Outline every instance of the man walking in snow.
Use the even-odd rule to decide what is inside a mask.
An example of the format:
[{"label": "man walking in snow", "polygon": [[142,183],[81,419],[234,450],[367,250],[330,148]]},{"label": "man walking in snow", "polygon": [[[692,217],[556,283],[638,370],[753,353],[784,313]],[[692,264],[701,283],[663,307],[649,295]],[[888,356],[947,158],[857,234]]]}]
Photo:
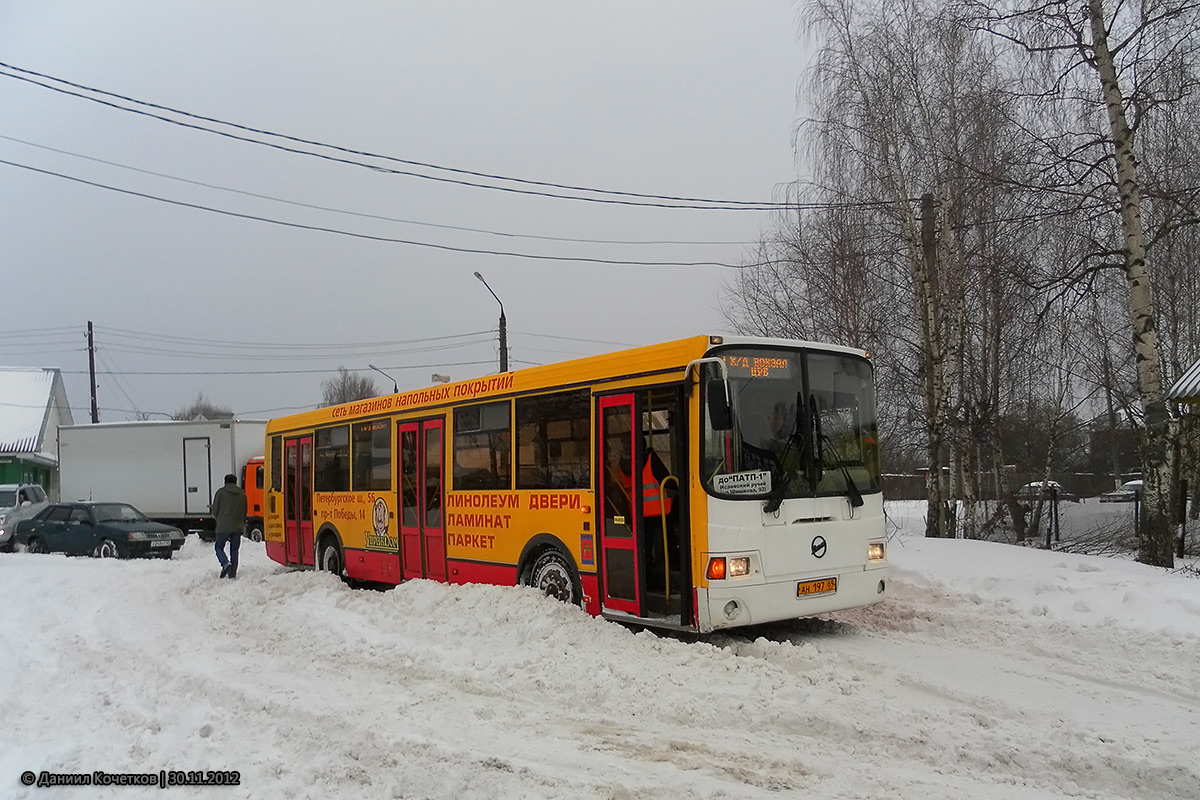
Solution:
[{"label": "man walking in snow", "polygon": [[[220,578],[236,578],[240,541],[245,523],[247,507],[247,499],[245,493],[237,484],[237,477],[233,474],[227,474],[223,486],[214,494],[210,509],[215,521],[215,554],[222,568]],[[229,546],[229,554],[227,558],[225,551],[226,542]]]}]

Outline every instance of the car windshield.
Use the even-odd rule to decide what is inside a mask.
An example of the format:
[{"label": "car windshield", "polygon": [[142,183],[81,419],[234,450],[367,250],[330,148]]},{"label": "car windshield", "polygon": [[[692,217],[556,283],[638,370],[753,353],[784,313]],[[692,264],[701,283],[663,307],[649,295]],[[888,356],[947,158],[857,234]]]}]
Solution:
[{"label": "car windshield", "polygon": [[[732,430],[712,430],[711,419],[706,412],[702,459],[706,489],[717,495],[778,500],[795,497],[840,495],[855,496],[881,490],[872,368],[867,359],[855,355],[769,347],[753,348],[730,347],[715,352],[726,364],[731,392]],[[720,377],[715,365],[706,366],[708,379]]]},{"label": "car windshield", "polygon": [[149,520],[141,512],[131,505],[116,503],[97,504],[93,508],[95,518],[98,523],[115,522],[140,522]]},{"label": "car windshield", "polygon": [[16,506],[16,490],[0,490],[0,508],[10,508]]}]

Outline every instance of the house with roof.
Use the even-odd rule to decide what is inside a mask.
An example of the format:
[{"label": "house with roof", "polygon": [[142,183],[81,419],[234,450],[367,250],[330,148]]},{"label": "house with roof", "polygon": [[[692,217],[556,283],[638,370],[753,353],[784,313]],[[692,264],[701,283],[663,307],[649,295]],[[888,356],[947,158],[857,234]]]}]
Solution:
[{"label": "house with roof", "polygon": [[1200,407],[1200,360],[1196,361],[1170,388],[1167,393],[1167,400],[1179,407],[1186,406]]},{"label": "house with roof", "polygon": [[57,433],[59,426],[74,424],[60,369],[0,367],[0,483],[36,483],[42,485],[52,497],[57,495],[58,474]]}]

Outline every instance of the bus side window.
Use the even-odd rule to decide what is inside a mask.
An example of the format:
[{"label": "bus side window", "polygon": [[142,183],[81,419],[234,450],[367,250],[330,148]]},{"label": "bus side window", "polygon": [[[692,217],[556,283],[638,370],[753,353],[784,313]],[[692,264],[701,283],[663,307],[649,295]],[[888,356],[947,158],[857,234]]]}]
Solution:
[{"label": "bus side window", "polygon": [[282,436],[277,435],[271,437],[270,456],[271,476],[270,487],[273,492],[277,492],[282,491],[283,457],[283,447]]},{"label": "bus side window", "polygon": [[589,392],[583,390],[521,398],[516,401],[517,435],[517,489],[584,489],[590,487],[590,471],[591,409]]},{"label": "bus side window", "polygon": [[350,437],[348,424],[316,430],[315,438],[314,490],[318,492],[350,491]]},{"label": "bus side window", "polygon": [[453,460],[453,489],[458,490],[511,490],[512,455],[511,451],[512,433],[511,404],[508,400],[456,409],[454,413]]}]

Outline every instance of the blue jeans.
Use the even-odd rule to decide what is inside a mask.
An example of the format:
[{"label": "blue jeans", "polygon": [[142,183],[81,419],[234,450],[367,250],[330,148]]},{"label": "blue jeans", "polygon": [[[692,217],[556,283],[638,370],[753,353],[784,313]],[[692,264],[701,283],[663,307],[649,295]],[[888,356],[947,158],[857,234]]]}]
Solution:
[{"label": "blue jeans", "polygon": [[[217,534],[215,541],[215,550],[216,556],[222,568],[230,566],[230,575],[235,575],[238,567],[238,554],[240,546],[241,536],[239,532]],[[225,552],[226,542],[229,546],[229,554],[227,559]]]}]

